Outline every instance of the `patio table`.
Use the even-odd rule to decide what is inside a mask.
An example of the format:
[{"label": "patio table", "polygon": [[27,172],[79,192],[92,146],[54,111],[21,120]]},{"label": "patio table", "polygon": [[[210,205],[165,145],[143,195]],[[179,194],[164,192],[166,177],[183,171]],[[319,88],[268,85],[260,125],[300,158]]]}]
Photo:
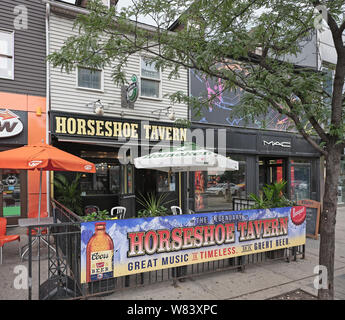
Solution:
[{"label": "patio table", "polygon": [[[53,217],[44,217],[39,219],[37,218],[32,218],[18,219],[18,225],[21,227],[40,226],[40,228],[45,225],[49,225],[54,223],[54,221]],[[21,259],[23,260],[26,253],[28,252],[29,248],[29,243],[24,246],[23,246],[22,250]],[[43,242],[55,252],[56,252],[55,248],[50,245],[46,239],[42,236],[41,239]],[[38,241],[38,237],[35,237],[34,242],[33,240],[32,245],[37,241]]]}]

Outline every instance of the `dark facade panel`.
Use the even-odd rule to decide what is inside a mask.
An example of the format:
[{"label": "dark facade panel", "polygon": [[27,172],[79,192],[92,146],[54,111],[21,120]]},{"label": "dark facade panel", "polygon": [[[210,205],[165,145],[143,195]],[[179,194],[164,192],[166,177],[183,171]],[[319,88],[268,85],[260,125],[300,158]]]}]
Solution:
[{"label": "dark facade panel", "polygon": [[[315,149],[302,137],[297,134],[270,130],[261,130],[245,128],[232,128],[221,126],[214,126],[197,123],[193,123],[192,128],[193,129],[199,128],[204,131],[213,129],[215,138],[214,145],[219,152],[222,148],[221,146],[226,145],[226,151],[235,154],[249,154],[278,156],[311,157],[320,158],[319,152]],[[218,137],[218,129],[222,130],[226,130],[226,141],[220,143]],[[219,151],[217,148],[218,145]]]},{"label": "dark facade panel", "polygon": [[[250,152],[256,152],[257,138],[256,134],[243,132],[244,133],[231,131],[229,130],[227,133],[227,149],[229,149],[233,151],[244,151],[247,153]],[[245,150],[244,149],[245,146]]]},{"label": "dark facade panel", "polygon": [[[0,30],[14,31],[14,80],[4,79],[0,79],[0,92],[5,92],[21,94],[26,94],[40,96],[46,96],[46,63],[45,59],[46,55],[45,13],[45,5],[39,0],[1,0],[0,5]],[[14,8],[19,6],[24,6],[27,11],[27,29],[16,29],[15,20],[18,16]],[[16,11],[21,15],[24,11]]]}]

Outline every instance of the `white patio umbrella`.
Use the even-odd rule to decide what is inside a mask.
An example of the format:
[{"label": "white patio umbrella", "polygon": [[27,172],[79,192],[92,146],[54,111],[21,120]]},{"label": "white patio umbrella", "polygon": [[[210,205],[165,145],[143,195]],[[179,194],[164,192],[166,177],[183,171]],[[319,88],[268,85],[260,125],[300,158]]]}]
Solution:
[{"label": "white patio umbrella", "polygon": [[[134,159],[134,164],[137,169],[151,169],[168,172],[179,172],[202,171],[207,171],[220,174],[226,171],[233,171],[238,170],[239,166],[237,161],[232,160],[226,157],[215,153],[209,150],[198,147],[195,143],[190,143],[180,147],[170,148],[157,152],[151,153],[147,155]],[[187,177],[187,185],[189,185],[188,180],[188,174]],[[187,210],[189,206],[189,204],[187,200]],[[189,199],[189,192],[187,192],[188,196]]]},{"label": "white patio umbrella", "polygon": [[135,167],[139,169],[153,169],[168,172],[204,171],[220,172],[238,170],[238,162],[221,155],[215,153],[209,150],[201,148],[194,144],[188,144],[181,147],[177,147],[156,152],[134,159]]}]

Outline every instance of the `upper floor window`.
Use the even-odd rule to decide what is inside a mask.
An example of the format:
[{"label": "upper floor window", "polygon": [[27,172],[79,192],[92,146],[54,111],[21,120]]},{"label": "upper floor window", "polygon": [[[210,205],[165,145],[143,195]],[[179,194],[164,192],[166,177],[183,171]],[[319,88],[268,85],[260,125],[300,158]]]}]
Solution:
[{"label": "upper floor window", "polygon": [[156,63],[152,61],[145,57],[141,57],[141,73],[140,90],[140,94],[142,97],[146,97],[159,99],[161,96],[161,74],[160,69],[156,68]]},{"label": "upper floor window", "polygon": [[94,69],[81,67],[77,67],[77,86],[78,88],[82,88],[94,90],[98,90],[102,91],[103,89],[103,71],[101,70]]},{"label": "upper floor window", "polygon": [[0,30],[0,78],[10,79],[13,80],[14,78],[14,32],[8,32]]}]

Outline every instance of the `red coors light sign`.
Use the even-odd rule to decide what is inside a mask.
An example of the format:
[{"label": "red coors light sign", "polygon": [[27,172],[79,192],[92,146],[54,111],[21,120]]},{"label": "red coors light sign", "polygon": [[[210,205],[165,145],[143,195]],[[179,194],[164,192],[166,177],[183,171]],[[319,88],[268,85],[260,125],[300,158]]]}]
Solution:
[{"label": "red coors light sign", "polygon": [[3,110],[0,110],[0,138],[6,138],[18,135],[22,132],[24,127],[23,124],[19,118],[19,116],[7,109]]},{"label": "red coors light sign", "polygon": [[306,207],[302,206],[291,207],[291,218],[292,222],[296,225],[299,225],[303,223],[306,217]]}]

